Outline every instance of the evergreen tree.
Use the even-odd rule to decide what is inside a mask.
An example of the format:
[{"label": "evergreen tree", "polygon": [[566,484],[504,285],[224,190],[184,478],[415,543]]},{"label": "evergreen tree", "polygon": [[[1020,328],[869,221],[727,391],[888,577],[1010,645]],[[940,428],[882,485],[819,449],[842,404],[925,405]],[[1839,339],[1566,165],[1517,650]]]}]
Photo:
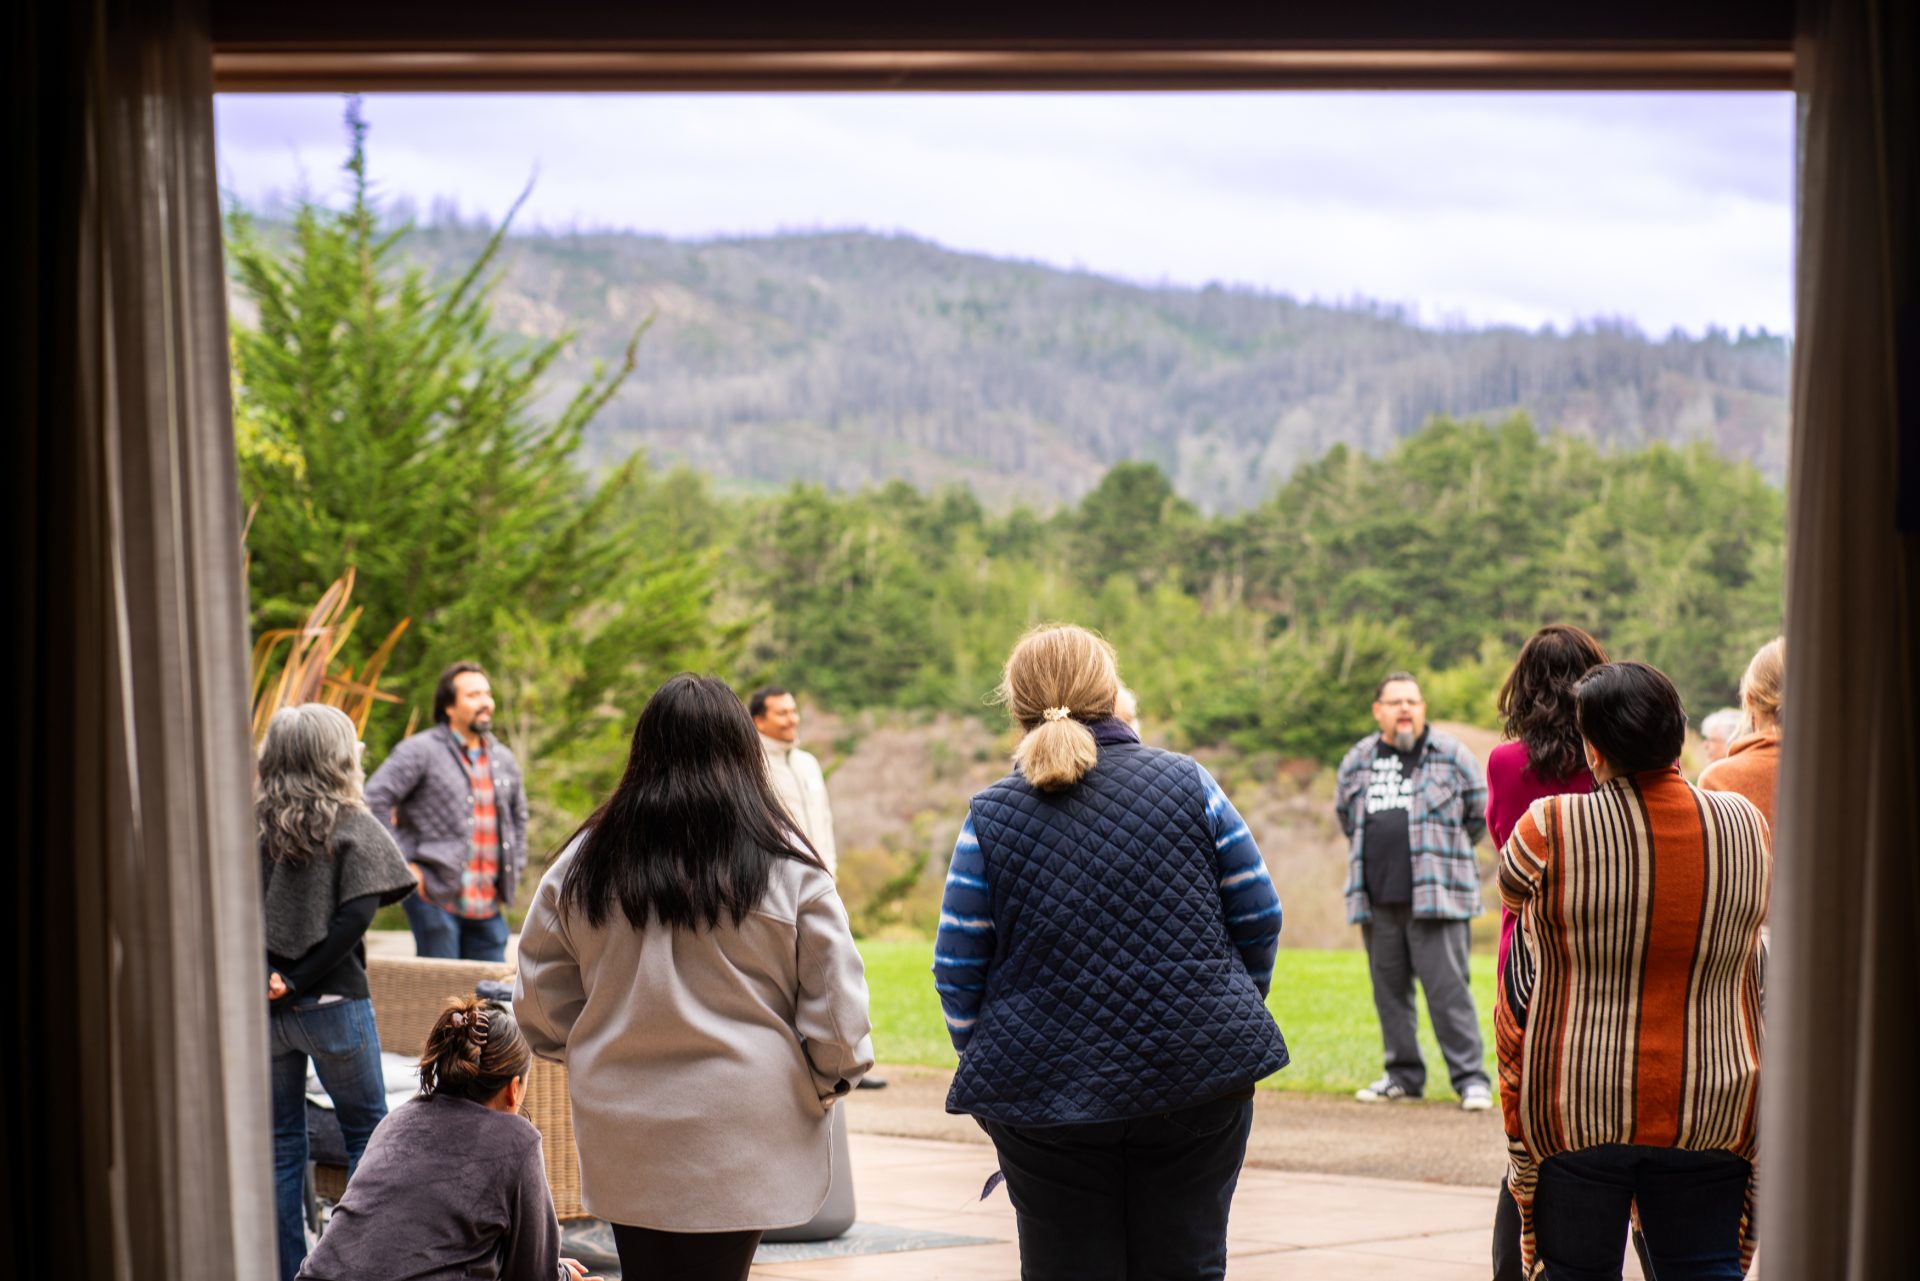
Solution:
[{"label": "evergreen tree", "polygon": [[[401,257],[408,226],[383,228],[368,187],[365,121],[355,100],[348,106],[350,192],[341,210],[302,201],[287,225],[266,225],[236,208],[228,218],[228,255],[243,303],[232,335],[242,499],[253,512],[248,538],[252,621],[256,629],[298,622],[327,583],[351,565],[372,636],[410,618],[383,685],[410,705],[377,714],[367,733],[375,759],[414,722],[426,723],[434,675],[448,661],[471,658],[491,666],[501,699],[501,723],[528,764],[538,802],[545,759],[561,775],[566,754],[623,734],[653,684],[676,669],[725,663],[740,632],[711,626],[713,553],[689,545],[673,512],[681,500],[633,458],[591,487],[576,460],[585,427],[621,386],[631,365],[596,375],[550,418],[535,411],[542,380],[566,340],[518,343],[491,329],[490,298],[508,223],[502,222],[476,257],[449,279],[436,280]],[[578,775],[568,814],[607,779],[604,764]]]}]

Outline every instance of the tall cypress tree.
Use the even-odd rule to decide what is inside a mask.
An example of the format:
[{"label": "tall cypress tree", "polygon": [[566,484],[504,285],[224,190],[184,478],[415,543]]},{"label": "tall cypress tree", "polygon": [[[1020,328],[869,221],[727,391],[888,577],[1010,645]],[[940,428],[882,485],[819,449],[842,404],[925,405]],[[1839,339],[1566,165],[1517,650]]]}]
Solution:
[{"label": "tall cypress tree", "polygon": [[[535,410],[541,382],[567,337],[531,344],[492,332],[489,302],[511,213],[465,270],[438,282],[402,256],[408,226],[383,227],[368,184],[365,118],[354,99],[348,105],[350,199],[338,210],[303,200],[287,221],[263,222],[236,208],[228,218],[228,256],[241,298],[232,340],[242,500],[254,511],[247,540],[254,628],[297,623],[327,584],[349,565],[357,570],[355,597],[370,623],[355,635],[378,636],[401,617],[413,620],[382,685],[405,699],[405,709],[376,716],[367,733],[376,757],[404,731],[411,713],[425,723],[435,674],[449,660],[475,659],[519,678],[501,694],[501,724],[537,741],[514,743],[523,755],[550,754],[598,740],[633,714],[658,679],[676,669],[722,662],[738,633],[710,627],[711,561],[668,532],[648,506],[660,489],[637,456],[592,486],[576,460],[584,427],[622,385],[633,363],[594,375],[550,418]],[[586,802],[604,770],[594,767],[564,809]]]}]

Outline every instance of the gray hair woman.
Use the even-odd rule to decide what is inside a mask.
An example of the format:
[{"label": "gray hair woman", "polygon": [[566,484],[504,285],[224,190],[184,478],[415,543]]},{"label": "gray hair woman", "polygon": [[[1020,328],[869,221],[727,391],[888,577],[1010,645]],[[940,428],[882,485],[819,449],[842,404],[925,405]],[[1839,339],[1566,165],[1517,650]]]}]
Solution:
[{"label": "gray hair woman", "polygon": [[345,1139],[351,1173],[386,1108],[378,1038],[366,979],[363,937],[378,906],[402,900],[415,883],[392,839],[365,807],[358,735],[352,721],[336,708],[310,703],[276,712],[261,750],[255,810],[264,897],[279,1276],[293,1281],[305,1252],[303,1185],[308,1154],[305,1087],[309,1059],[332,1100]]}]

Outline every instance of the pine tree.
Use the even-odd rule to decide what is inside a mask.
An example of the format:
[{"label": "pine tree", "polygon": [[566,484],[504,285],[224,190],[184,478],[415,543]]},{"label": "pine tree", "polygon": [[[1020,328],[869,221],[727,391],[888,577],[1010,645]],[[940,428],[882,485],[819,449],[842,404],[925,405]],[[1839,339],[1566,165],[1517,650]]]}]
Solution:
[{"label": "pine tree", "polygon": [[[425,722],[435,673],[448,661],[473,658],[494,668],[504,730],[518,728],[537,804],[542,782],[537,760],[619,738],[654,685],[674,670],[724,661],[738,632],[711,626],[712,558],[687,547],[657,515],[665,500],[638,455],[592,486],[577,460],[584,428],[621,387],[633,364],[597,372],[550,418],[536,411],[543,378],[567,339],[524,343],[493,331],[489,301],[512,213],[473,260],[449,280],[435,280],[401,254],[409,226],[383,227],[368,184],[365,118],[354,99],[348,105],[350,199],[338,211],[304,200],[286,223],[265,223],[236,208],[228,218],[228,259],[250,321],[233,327],[237,438],[243,501],[255,510],[247,541],[254,629],[296,624],[327,584],[351,566],[372,636],[410,617],[383,684],[411,706],[378,713],[367,735],[376,759],[414,720]],[[600,761],[569,773],[563,818],[592,803],[609,767]]]}]

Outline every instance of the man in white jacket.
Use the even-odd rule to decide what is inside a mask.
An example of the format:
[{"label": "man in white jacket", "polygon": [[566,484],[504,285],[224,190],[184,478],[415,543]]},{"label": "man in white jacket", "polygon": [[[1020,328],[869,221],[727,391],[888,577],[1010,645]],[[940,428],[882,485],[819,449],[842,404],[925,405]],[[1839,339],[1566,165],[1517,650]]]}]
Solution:
[{"label": "man in white jacket", "polygon": [[837,856],[831,811],[823,774],[816,757],[797,745],[800,718],[795,695],[783,688],[768,686],[755,691],[749,698],[748,709],[760,734],[770,779],[781,802],[824,861],[830,874],[837,871]]},{"label": "man in white jacket", "polygon": [[[793,692],[777,686],[766,686],[751,693],[747,705],[760,737],[773,790],[822,858],[830,874],[837,872],[837,855],[831,810],[821,768],[815,756],[798,746],[800,716]],[[885,1081],[868,1074],[859,1081],[859,1089],[884,1088]]]}]

